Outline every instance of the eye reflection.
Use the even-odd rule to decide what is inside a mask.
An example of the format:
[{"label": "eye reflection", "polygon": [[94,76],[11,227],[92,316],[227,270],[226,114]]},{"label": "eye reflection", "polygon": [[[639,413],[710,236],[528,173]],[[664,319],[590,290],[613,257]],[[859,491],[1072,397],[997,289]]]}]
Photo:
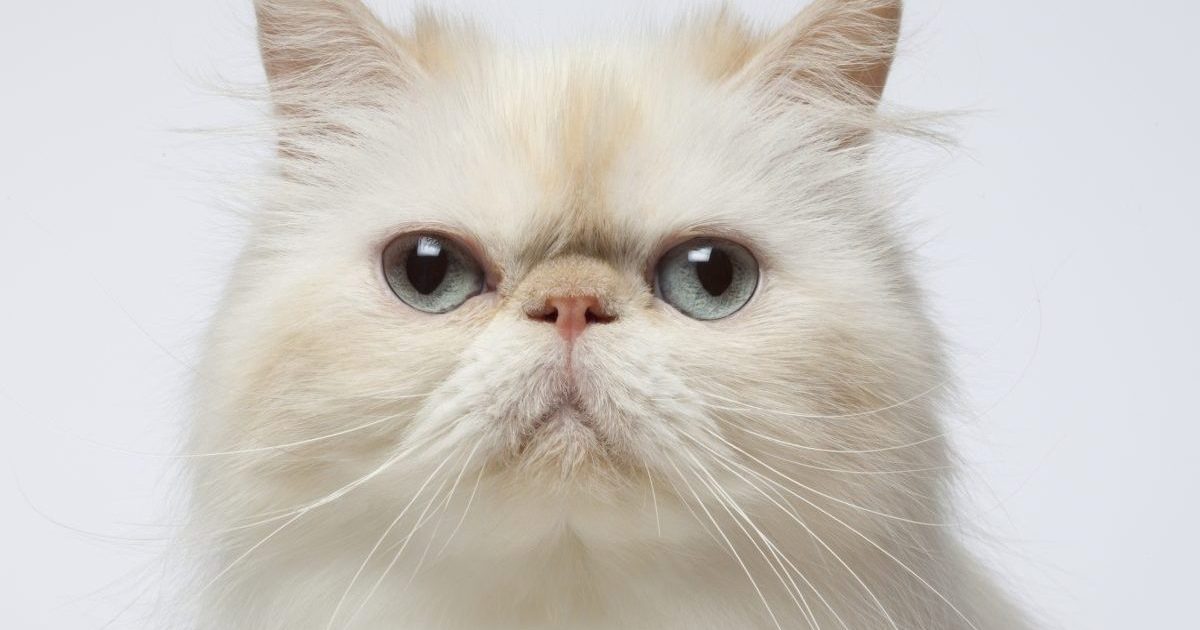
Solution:
[{"label": "eye reflection", "polygon": [[406,273],[411,286],[423,295],[432,294],[444,280],[449,264],[449,258],[444,251],[440,241],[432,237],[423,236],[418,239],[416,246],[409,255],[406,262]]},{"label": "eye reflection", "polygon": [[440,241],[432,237],[427,236],[423,236],[418,239],[417,246],[415,251],[418,256],[425,256],[436,257],[441,255],[442,251],[442,246]]},{"label": "eye reflection", "polygon": [[689,262],[697,263],[706,262],[710,260],[712,252],[712,246],[705,246],[707,247],[702,247],[691,250],[688,254],[688,258]]}]

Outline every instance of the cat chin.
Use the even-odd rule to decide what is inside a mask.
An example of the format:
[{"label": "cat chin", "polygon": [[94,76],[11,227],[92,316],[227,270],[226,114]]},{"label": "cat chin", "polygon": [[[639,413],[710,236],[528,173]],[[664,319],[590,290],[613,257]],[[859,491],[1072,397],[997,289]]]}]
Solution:
[{"label": "cat chin", "polygon": [[645,480],[634,477],[632,462],[618,455],[606,446],[602,435],[572,412],[539,426],[517,452],[497,458],[489,467],[489,477],[502,487],[507,487],[514,500],[540,502],[561,502],[584,498],[602,502],[632,492],[641,492]]},{"label": "cat chin", "polygon": [[[621,553],[645,544],[661,547],[688,544],[707,536],[693,515],[660,488],[652,490],[644,477],[636,478],[610,467],[584,464],[569,478],[558,477],[555,470],[532,471],[527,467],[506,468],[486,474],[471,511],[487,517],[468,518],[446,552],[447,556],[480,559],[490,557],[512,561],[531,554],[540,554],[570,541],[582,543],[593,549]],[[671,532],[668,538],[663,538],[663,532]]]},{"label": "cat chin", "polygon": [[536,419],[517,447],[516,458],[520,467],[535,471],[543,469],[552,474],[557,474],[563,481],[568,481],[584,470],[597,458],[605,461],[608,457],[605,446],[593,420],[584,413],[570,406],[564,406],[550,410]]}]

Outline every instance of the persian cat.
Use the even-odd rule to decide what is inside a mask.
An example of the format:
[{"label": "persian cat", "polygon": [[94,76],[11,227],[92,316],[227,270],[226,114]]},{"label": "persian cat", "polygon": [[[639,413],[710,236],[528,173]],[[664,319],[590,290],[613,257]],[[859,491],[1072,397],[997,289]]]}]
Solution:
[{"label": "persian cat", "polygon": [[1015,630],[1028,626],[957,536],[949,499],[951,457],[938,419],[948,380],[942,345],[911,271],[878,142],[907,124],[878,107],[899,32],[900,0],[817,0],[775,32],[758,32],[725,9],[691,17],[663,34],[535,51],[496,44],[467,22],[420,12],[403,32],[384,25],[357,0],[258,0],[255,10],[278,142],[248,239],[211,332],[198,385],[200,402],[190,440],[192,495],[187,530],[195,579],[177,609],[198,630],[411,629],[672,629]]}]

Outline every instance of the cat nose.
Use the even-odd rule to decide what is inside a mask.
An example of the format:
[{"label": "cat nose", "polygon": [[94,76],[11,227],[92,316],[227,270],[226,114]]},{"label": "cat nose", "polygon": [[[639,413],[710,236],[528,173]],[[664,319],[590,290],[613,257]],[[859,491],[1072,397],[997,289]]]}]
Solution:
[{"label": "cat nose", "polygon": [[586,295],[582,296],[551,296],[539,307],[526,310],[528,317],[533,320],[554,324],[565,341],[572,342],[592,323],[610,323],[616,319],[615,315],[607,311],[600,300],[594,296]]}]

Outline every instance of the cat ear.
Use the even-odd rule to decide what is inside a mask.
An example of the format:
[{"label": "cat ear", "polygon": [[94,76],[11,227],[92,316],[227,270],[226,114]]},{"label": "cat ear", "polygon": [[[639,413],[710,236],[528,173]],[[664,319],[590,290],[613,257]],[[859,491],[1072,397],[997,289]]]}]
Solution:
[{"label": "cat ear", "polygon": [[782,28],[767,38],[739,73],[739,79],[754,83],[756,87],[793,102],[812,102],[832,99],[837,102],[873,108],[878,104],[886,83],[900,31],[902,0],[815,0]]},{"label": "cat ear", "polygon": [[357,98],[374,91],[403,87],[420,74],[419,65],[395,33],[382,23],[358,0],[255,0],[261,56],[273,95],[284,109],[294,100]]}]

